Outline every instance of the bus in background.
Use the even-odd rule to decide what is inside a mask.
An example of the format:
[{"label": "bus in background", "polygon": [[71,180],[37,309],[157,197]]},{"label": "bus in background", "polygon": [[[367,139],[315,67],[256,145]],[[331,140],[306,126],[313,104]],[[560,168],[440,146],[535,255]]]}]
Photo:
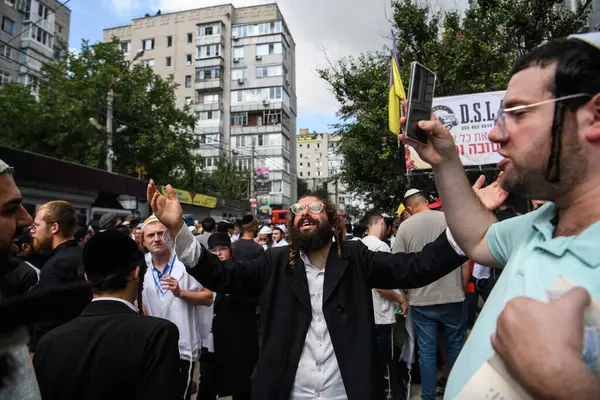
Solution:
[{"label": "bus in background", "polygon": [[272,222],[274,225],[285,224],[287,220],[287,214],[288,210],[280,209],[278,210],[272,210]]}]

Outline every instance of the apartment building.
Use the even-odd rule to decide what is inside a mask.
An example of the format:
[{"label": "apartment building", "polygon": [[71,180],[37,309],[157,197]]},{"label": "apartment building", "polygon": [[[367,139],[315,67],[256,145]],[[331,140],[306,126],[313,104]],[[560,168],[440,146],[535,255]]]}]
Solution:
[{"label": "apartment building", "polygon": [[295,141],[296,124],[295,61],[295,44],[277,4],[238,8],[229,4],[133,19],[131,25],[105,29],[102,40],[107,41],[118,38],[126,58],[131,59],[143,50],[139,61],[164,77],[172,76],[176,85],[178,107],[186,106],[199,117],[195,131],[201,143],[198,153],[203,157],[206,170],[214,169],[220,156],[232,157],[241,167],[250,169],[254,160],[254,169],[269,169],[270,192],[269,199],[272,208],[288,207],[296,200]]},{"label": "apartment building", "polygon": [[4,0],[0,5],[1,30],[0,35],[0,84],[7,82],[18,82],[24,84],[32,84],[44,64],[52,62],[60,57],[63,46],[68,44],[71,12],[67,7],[55,0]]},{"label": "apartment building", "polygon": [[341,135],[329,134],[309,133],[309,129],[301,129],[296,138],[297,148],[296,152],[297,156],[297,163],[298,179],[304,180],[310,190],[326,185],[330,199],[336,205],[340,211],[344,211],[346,204],[350,204],[353,198],[352,194],[347,192],[347,188],[343,185],[339,179],[339,175],[343,162],[343,157],[338,151],[339,142],[341,139]]}]

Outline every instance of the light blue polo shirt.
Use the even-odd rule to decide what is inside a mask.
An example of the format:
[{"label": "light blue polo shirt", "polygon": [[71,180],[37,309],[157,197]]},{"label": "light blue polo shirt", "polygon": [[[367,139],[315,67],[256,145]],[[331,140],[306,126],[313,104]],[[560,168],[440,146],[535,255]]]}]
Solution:
[{"label": "light blue polo shirt", "polygon": [[510,299],[520,296],[542,299],[545,295],[547,290],[556,280],[559,275],[563,275],[577,285],[586,288],[594,298],[600,299],[600,220],[576,236],[552,238],[555,226],[551,223],[556,215],[556,206],[552,203],[548,203],[534,212],[497,223],[491,226],[486,235],[489,249],[495,259],[505,266],[503,272],[490,295],[469,337],[452,369],[445,392],[445,399],[454,399],[480,367],[493,353],[490,338],[495,331],[497,319]]}]

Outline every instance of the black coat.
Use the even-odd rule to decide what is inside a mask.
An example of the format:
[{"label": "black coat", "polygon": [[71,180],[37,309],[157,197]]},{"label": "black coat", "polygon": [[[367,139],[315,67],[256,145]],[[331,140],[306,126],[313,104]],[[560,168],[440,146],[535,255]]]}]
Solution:
[{"label": "black coat", "polygon": [[[343,242],[343,259],[337,255],[337,244],[333,244],[327,260],[324,281],[323,311],[347,394],[349,400],[383,399],[382,372],[379,368],[376,357],[372,295],[371,288],[389,289],[422,287],[437,280],[461,265],[466,259],[457,255],[447,240],[444,233],[436,241],[424,247],[422,252],[410,254],[398,253],[371,252],[359,241]],[[206,287],[218,293],[229,293],[259,297],[261,321],[261,353],[252,378],[252,399],[259,400],[289,399],[303,347],[312,317],[308,286],[304,263],[296,256],[296,265],[292,268],[289,264],[289,250],[286,246],[268,250],[261,259],[242,262],[230,261],[223,263],[208,251],[203,251],[197,265],[187,271]]]},{"label": "black coat", "polygon": [[[75,240],[69,240],[56,247],[52,252],[50,257],[41,270],[39,283],[31,289],[33,292],[54,289],[62,286],[85,281],[83,274],[82,251]],[[78,316],[90,301],[92,297],[90,291],[85,292],[81,292],[74,297],[66,299],[62,307],[57,307],[46,313],[39,322],[35,324],[33,331],[31,343],[31,351],[35,353],[38,342],[46,333],[64,323]]]},{"label": "black coat", "polygon": [[124,304],[117,301],[104,300],[90,303],[80,316],[49,332],[40,340],[33,361],[41,394],[44,400],[96,400],[117,399],[130,400],[140,399],[182,400],[184,391],[178,345],[179,331],[172,322],[158,318],[139,315]]}]

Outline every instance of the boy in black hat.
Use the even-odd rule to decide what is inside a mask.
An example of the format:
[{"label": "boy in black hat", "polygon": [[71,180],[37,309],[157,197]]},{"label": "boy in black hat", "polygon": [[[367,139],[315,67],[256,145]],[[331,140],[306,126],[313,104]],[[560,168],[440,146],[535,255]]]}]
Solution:
[{"label": "boy in black hat", "polygon": [[146,265],[143,254],[132,239],[114,230],[97,234],[88,241],[83,250],[83,261],[86,278],[92,287],[93,299],[80,316],[49,332],[40,341],[33,361],[42,397],[46,400],[89,399],[128,399],[143,398],[182,399],[184,391],[179,363],[178,330],[174,324],[166,320],[141,315],[133,304],[136,299],[141,310],[141,285]]}]

